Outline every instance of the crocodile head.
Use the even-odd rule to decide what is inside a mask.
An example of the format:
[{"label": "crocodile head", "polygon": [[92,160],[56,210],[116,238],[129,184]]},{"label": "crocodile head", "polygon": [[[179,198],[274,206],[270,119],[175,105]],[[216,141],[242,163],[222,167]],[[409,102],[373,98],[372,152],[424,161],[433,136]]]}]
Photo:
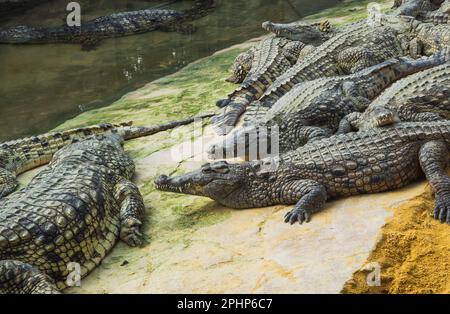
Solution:
[{"label": "crocodile head", "polygon": [[422,12],[437,10],[444,1],[442,0],[403,0],[401,1],[395,1],[394,6],[397,9],[395,13],[398,15],[402,15],[413,16],[415,17]]},{"label": "crocodile head", "polygon": [[359,130],[364,130],[376,127],[381,127],[394,124],[401,121],[398,116],[397,113],[385,106],[374,106],[368,108],[363,114],[359,120],[357,124]]},{"label": "crocodile head", "polygon": [[0,29],[0,43],[12,43],[16,44],[32,42],[39,39],[43,36],[41,28],[37,28],[26,26],[17,26],[13,27],[4,29]]},{"label": "crocodile head", "polygon": [[236,84],[241,83],[243,82],[250,70],[252,65],[253,59],[253,54],[251,51],[247,51],[242,53],[237,56],[234,63],[231,68],[232,75],[228,78],[225,80],[228,82]]},{"label": "crocodile head", "polygon": [[200,169],[178,176],[170,177],[163,175],[155,180],[155,185],[158,190],[200,196],[208,197],[218,202],[223,205],[233,208],[247,208],[271,205],[270,196],[265,189],[269,179],[267,175],[260,174],[263,164],[259,161],[248,162],[241,164],[230,164],[224,161],[219,161],[212,163],[203,165]]},{"label": "crocodile head", "polygon": [[277,154],[279,149],[280,133],[277,126],[270,127],[260,126],[256,127],[252,125],[237,129],[236,131],[227,135],[220,141],[211,145],[207,150],[208,158],[213,159],[218,159],[242,157],[248,160],[261,159],[269,156],[273,156]]},{"label": "crocodile head", "polygon": [[288,39],[302,42],[306,44],[311,44],[321,42],[329,38],[329,33],[332,28],[331,24],[327,21],[322,22],[318,23],[309,23],[297,22],[286,24],[279,24],[267,21],[262,24],[262,28],[268,31],[273,33],[279,37],[283,37]]}]

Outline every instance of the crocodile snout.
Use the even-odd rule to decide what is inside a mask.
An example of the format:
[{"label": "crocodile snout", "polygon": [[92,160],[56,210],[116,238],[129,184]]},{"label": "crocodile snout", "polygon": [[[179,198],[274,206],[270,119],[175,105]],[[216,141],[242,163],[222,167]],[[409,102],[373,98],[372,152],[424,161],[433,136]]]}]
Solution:
[{"label": "crocodile snout", "polygon": [[274,24],[273,23],[269,21],[266,21],[262,23],[262,28],[268,31],[273,31],[274,27]]},{"label": "crocodile snout", "polygon": [[158,186],[161,186],[165,184],[169,181],[169,177],[166,175],[162,175],[160,176],[155,180],[155,184]]}]

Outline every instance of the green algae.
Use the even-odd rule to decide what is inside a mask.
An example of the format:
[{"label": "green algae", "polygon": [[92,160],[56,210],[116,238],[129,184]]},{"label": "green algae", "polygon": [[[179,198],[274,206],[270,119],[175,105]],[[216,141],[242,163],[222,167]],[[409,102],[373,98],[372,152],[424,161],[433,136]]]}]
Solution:
[{"label": "green algae", "polygon": [[[127,121],[132,121],[137,125],[154,125],[215,109],[215,101],[228,93],[233,89],[234,85],[224,82],[224,78],[228,76],[228,69],[236,55],[243,51],[243,49],[233,49],[223,53],[217,54],[189,65],[175,74],[163,78],[153,82],[142,88],[148,96],[144,95],[139,99],[132,99],[125,97],[109,106],[85,112],[61,125],[56,129],[63,129],[99,123],[104,121],[115,123]],[[158,91],[168,89],[174,92],[158,96]]]}]

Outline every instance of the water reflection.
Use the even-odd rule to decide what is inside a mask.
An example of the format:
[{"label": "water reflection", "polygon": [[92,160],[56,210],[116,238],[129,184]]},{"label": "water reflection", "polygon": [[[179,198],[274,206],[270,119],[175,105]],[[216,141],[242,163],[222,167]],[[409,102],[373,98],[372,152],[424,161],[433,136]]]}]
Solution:
[{"label": "water reflection", "polygon": [[[79,45],[57,44],[26,46],[0,45],[0,141],[46,131],[80,112],[109,104],[127,92],[142,86],[150,81],[174,72],[189,63],[226,47],[263,34],[260,24],[267,19],[278,21],[290,21],[298,19],[300,15],[307,15],[336,4],[337,0],[253,0],[249,1],[235,0],[218,0],[217,9],[205,18],[194,22],[198,29],[194,35],[185,35],[177,33],[153,32],[141,35],[106,40],[93,52],[82,52]],[[5,26],[24,24],[50,26],[60,25],[65,18],[67,1],[54,0],[29,10],[24,14],[1,20],[0,25]],[[90,1],[80,1],[82,9],[82,19],[88,20],[99,16],[121,11],[126,11],[167,5],[168,1],[126,1],[114,0]],[[182,9],[192,6],[191,0],[171,3],[170,8]]]}]

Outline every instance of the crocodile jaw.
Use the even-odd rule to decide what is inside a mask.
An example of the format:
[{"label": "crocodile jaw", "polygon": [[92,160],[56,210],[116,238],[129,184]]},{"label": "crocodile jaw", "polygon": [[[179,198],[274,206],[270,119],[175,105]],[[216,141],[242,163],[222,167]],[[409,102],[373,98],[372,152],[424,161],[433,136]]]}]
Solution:
[{"label": "crocodile jaw", "polygon": [[225,204],[228,196],[238,190],[245,187],[245,170],[243,166],[230,164],[224,161],[219,161],[213,163],[204,165],[199,169],[182,175],[170,177],[163,174],[155,180],[155,185],[158,190],[200,196],[205,196]]},{"label": "crocodile jaw", "polygon": [[277,36],[287,38],[291,40],[301,41],[307,44],[315,43],[321,39],[324,33],[320,31],[319,27],[313,24],[304,24],[295,22],[288,24],[278,24],[267,21],[262,24],[262,28],[268,31],[273,33]]},{"label": "crocodile jaw", "polygon": [[268,156],[268,150],[272,148],[272,139],[279,141],[279,134],[267,128],[263,127],[248,126],[237,130],[237,131],[227,135],[222,141],[212,145],[207,149],[208,158],[216,160],[218,159],[244,157],[248,160],[260,159]]},{"label": "crocodile jaw", "polygon": [[370,128],[379,127],[383,127],[388,125],[392,125],[400,121],[399,117],[398,117],[397,113],[387,108],[381,106],[367,109],[359,123],[358,130],[366,130]]},{"label": "crocodile jaw", "polygon": [[0,31],[0,43],[9,43],[18,44],[32,42],[40,37],[40,31],[36,28],[25,26],[15,26],[17,27],[7,28]]}]

